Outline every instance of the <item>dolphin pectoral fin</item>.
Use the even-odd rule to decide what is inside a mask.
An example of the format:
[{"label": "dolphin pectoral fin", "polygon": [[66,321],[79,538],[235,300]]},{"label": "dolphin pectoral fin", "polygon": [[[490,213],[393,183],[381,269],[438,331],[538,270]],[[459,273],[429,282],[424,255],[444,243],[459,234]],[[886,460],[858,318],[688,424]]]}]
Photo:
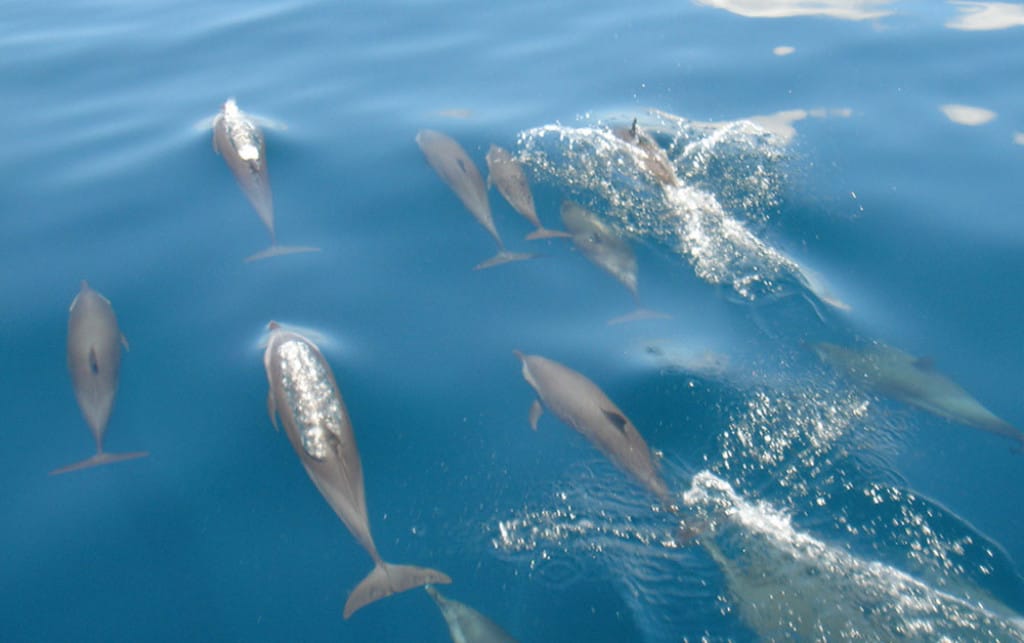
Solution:
[{"label": "dolphin pectoral fin", "polygon": [[130,346],[128,341],[123,332],[120,336],[120,340],[126,351],[130,351]]},{"label": "dolphin pectoral fin", "polygon": [[489,259],[474,266],[473,270],[482,270],[506,263],[532,259],[537,257],[537,254],[527,253],[515,253],[504,250],[500,250],[496,255]]},{"label": "dolphin pectoral fin", "polygon": [[104,465],[129,460],[148,456],[149,452],[108,453],[98,453],[89,458],[52,471],[48,475],[59,475],[70,472]]},{"label": "dolphin pectoral fin", "polygon": [[543,408],[541,402],[535,398],[530,408],[529,415],[529,422],[532,430],[536,431],[538,428],[538,422],[543,413]]},{"label": "dolphin pectoral fin", "polygon": [[616,325],[636,321],[656,319],[671,319],[671,315],[649,309],[639,308],[631,313],[608,320],[607,325]]},{"label": "dolphin pectoral fin", "polygon": [[265,129],[277,131],[288,131],[288,126],[286,122],[272,119],[266,117],[250,115],[250,117],[254,123]]},{"label": "dolphin pectoral fin", "polygon": [[914,359],[913,366],[918,369],[924,371],[932,371],[932,372],[936,370],[935,361],[930,357],[921,357]]},{"label": "dolphin pectoral fin", "polygon": [[267,408],[270,419],[276,431],[280,432],[280,429],[277,420],[276,404],[274,399],[272,390],[268,390],[267,399]]},{"label": "dolphin pectoral fin", "polygon": [[366,605],[391,595],[421,586],[435,584],[451,584],[451,579],[446,574],[429,568],[403,565],[394,565],[381,561],[370,573],[351,593],[345,605],[343,615],[346,620],[356,611]]},{"label": "dolphin pectoral fin", "polygon": [[249,256],[244,261],[248,263],[261,260],[272,257],[291,254],[319,252],[321,249],[317,247],[301,246],[284,246],[272,245],[264,250]]},{"label": "dolphin pectoral fin", "polygon": [[625,433],[627,425],[629,424],[629,420],[619,412],[602,409],[602,411],[605,416],[620,432]]},{"label": "dolphin pectoral fin", "polygon": [[543,227],[539,227],[534,231],[528,234],[525,238],[528,240],[548,239],[555,238],[569,238],[573,237],[570,233],[566,232],[548,229]]}]

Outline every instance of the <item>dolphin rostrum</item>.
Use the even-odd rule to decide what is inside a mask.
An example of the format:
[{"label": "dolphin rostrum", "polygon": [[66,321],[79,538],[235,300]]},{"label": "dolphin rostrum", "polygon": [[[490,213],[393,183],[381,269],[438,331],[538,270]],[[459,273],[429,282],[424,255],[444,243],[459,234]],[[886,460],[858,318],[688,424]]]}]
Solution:
[{"label": "dolphin rostrum", "polygon": [[572,236],[565,232],[550,230],[544,227],[538,217],[533,197],[523,168],[507,150],[492,144],[486,156],[488,172],[487,186],[494,185],[510,205],[534,226],[537,230],[527,235],[526,239],[563,238]]},{"label": "dolphin rostrum", "polygon": [[425,130],[418,131],[415,139],[425,156],[428,163],[458,197],[473,216],[491,235],[498,245],[498,253],[493,257],[475,266],[475,270],[486,269],[503,263],[534,258],[533,254],[513,253],[506,250],[494,223],[488,198],[487,189],[479,170],[459,143],[445,134],[432,130]]},{"label": "dolphin rostrum", "polygon": [[899,400],[954,422],[991,432],[1015,440],[1018,449],[1024,448],[1024,433],[995,415],[960,386],[936,370],[930,360],[915,357],[888,345],[877,343],[863,351],[853,350],[822,341],[812,346],[819,358],[843,371],[857,382],[882,394]]},{"label": "dolphin rostrum", "polygon": [[68,325],[67,358],[77,402],[92,432],[96,445],[96,454],[87,459],[53,471],[51,475],[147,456],[147,452],[109,453],[103,451],[103,441],[117,391],[121,356],[121,344],[128,346],[119,328],[111,303],[101,294],[94,290],[83,280],[79,292],[71,304]]},{"label": "dolphin rostrum", "polygon": [[425,590],[434,600],[441,612],[448,626],[450,634],[454,643],[515,643],[515,639],[489,618],[476,610],[460,602],[449,599],[445,597],[431,585],[426,585]]},{"label": "dolphin rostrum", "polygon": [[319,251],[319,248],[300,246],[279,246],[276,242],[273,201],[266,160],[264,135],[255,120],[239,108],[234,99],[228,99],[213,120],[213,146],[215,151],[222,155],[244,193],[270,233],[271,243],[269,248],[248,257],[245,261],[253,261],[277,255]]},{"label": "dolphin rostrum", "polygon": [[[573,244],[590,261],[614,277],[629,290],[635,302],[639,302],[637,289],[638,285],[638,267],[636,257],[628,242],[624,239],[610,226],[602,221],[594,214],[572,201],[564,201],[561,207],[561,216],[563,224],[571,235]],[[666,318],[665,314],[640,308],[633,313],[610,320],[610,324],[620,323],[639,319]]]},{"label": "dolphin rostrum", "polygon": [[283,329],[275,321],[269,324],[270,334],[264,356],[264,364],[269,383],[268,412],[276,429],[279,418],[294,449],[312,481],[334,511],[374,561],[375,567],[351,593],[344,607],[345,618],[364,606],[379,599],[429,583],[451,583],[449,576],[433,569],[387,563],[379,555],[371,535],[367,511],[361,462],[349,416],[330,367],[315,344],[300,334]]},{"label": "dolphin rostrum", "polygon": [[645,132],[639,126],[635,117],[630,128],[615,128],[612,133],[618,138],[632,145],[632,149],[636,151],[641,163],[650,175],[663,184],[671,186],[679,186],[680,182],[666,152]]},{"label": "dolphin rostrum", "polygon": [[665,508],[675,511],[673,501],[666,485],[656,467],[649,448],[635,426],[597,385],[580,373],[550,359],[537,355],[528,355],[516,350],[515,354],[522,361],[522,374],[541,399],[533,401],[529,416],[531,428],[535,429],[545,406],[562,421],[583,435],[615,464],[654,494]]}]

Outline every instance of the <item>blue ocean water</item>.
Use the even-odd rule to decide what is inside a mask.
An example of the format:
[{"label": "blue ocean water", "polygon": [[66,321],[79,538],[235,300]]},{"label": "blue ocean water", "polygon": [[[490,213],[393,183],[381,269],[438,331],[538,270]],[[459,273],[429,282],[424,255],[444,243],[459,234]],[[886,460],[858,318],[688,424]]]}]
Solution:
[{"label": "blue ocean water", "polygon": [[[375,542],[385,560],[440,568],[454,579],[442,592],[486,614],[519,640],[655,641],[814,638],[1024,640],[1021,456],[1011,440],[952,421],[869,388],[815,357],[814,343],[893,347],[953,380],[1009,424],[1024,427],[1023,382],[1024,166],[1024,6],[1019,3],[842,1],[585,3],[297,2],[8,2],[0,10],[0,172],[3,388],[6,428],[0,475],[0,639],[6,641],[449,640],[444,620],[423,591],[395,595],[342,619],[344,600],[373,564],[326,504],[267,415],[261,340],[270,319],[292,325],[316,340],[332,367],[354,423]],[[413,138],[424,127],[454,136],[481,169],[491,143],[513,150],[528,171],[541,220],[557,229],[563,199],[584,203],[631,243],[639,264],[639,304],[672,317],[608,325],[638,307],[628,291],[564,240],[525,241],[532,227],[491,189],[494,219],[508,249],[543,256],[475,272],[496,246],[424,160]],[[545,355],[586,374],[626,412],[654,451],[695,538],[680,539],[677,519],[549,412],[532,433],[526,417],[535,394],[523,378],[513,349]],[[83,279],[111,300],[128,343],[106,442],[111,451],[150,451],[145,459],[52,477],[47,472],[91,455],[95,446],[75,401],[66,364],[67,310]],[[321,246],[321,252],[242,261],[269,244],[267,232],[212,145],[209,120],[231,96],[247,112],[284,125],[264,129],[279,243]],[[635,119],[669,156],[679,187],[652,179],[632,148],[609,133]]]}]

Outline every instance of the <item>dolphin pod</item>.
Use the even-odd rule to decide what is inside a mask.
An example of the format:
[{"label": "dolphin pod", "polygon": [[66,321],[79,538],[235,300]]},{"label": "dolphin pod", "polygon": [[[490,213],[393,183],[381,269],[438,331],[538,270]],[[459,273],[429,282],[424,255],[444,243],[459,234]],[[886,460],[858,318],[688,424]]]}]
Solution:
[{"label": "dolphin pod", "polygon": [[451,637],[454,643],[515,643],[515,639],[488,617],[471,607],[460,602],[447,598],[431,585],[426,585],[425,589],[437,605],[448,626]]},{"label": "dolphin pod", "polygon": [[228,99],[213,120],[213,146],[215,151],[223,157],[245,195],[270,233],[271,245],[265,250],[248,257],[245,261],[254,261],[278,255],[319,251],[319,248],[303,246],[278,246],[276,241],[273,200],[267,165],[264,135],[255,120],[239,108],[234,99]]},{"label": "dolphin pod", "polygon": [[95,440],[96,454],[81,461],[50,472],[52,476],[86,468],[147,456],[147,452],[109,453],[104,451],[103,442],[118,387],[122,343],[128,346],[119,328],[112,305],[104,296],[91,288],[86,281],[82,281],[80,290],[71,304],[68,323],[67,360],[77,401]]},{"label": "dolphin pod", "polygon": [[371,535],[367,512],[361,462],[349,416],[330,367],[315,344],[301,335],[281,328],[276,322],[270,322],[270,334],[264,356],[264,364],[269,385],[268,412],[276,429],[279,418],[292,445],[307,473],[321,494],[374,562],[374,569],[351,593],[345,605],[343,614],[346,619],[363,606],[393,594],[428,584],[447,584],[452,580],[442,572],[427,568],[387,563],[379,555]]}]

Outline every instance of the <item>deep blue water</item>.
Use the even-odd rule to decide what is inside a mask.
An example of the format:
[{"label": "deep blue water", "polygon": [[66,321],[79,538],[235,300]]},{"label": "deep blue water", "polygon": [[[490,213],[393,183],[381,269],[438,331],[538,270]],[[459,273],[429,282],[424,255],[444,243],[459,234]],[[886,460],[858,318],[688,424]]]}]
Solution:
[{"label": "deep blue water", "polygon": [[[449,640],[443,619],[423,591],[395,595],[342,619],[342,604],[373,564],[310,483],[289,443],[268,420],[261,340],[271,318],[301,328],[320,343],[349,408],[362,458],[373,537],[385,560],[433,566],[454,578],[445,595],[476,607],[522,641],[727,640],[844,636],[1024,640],[1022,461],[1012,442],[862,388],[809,350],[818,341],[861,347],[880,342],[924,358],[1010,424],[1024,427],[1024,215],[1024,46],[1021,4],[902,2],[709,2],[626,3],[312,2],[8,2],[0,10],[0,213],[4,442],[0,463],[0,639],[6,641]],[[494,218],[508,248],[544,256],[483,271],[470,268],[494,253],[494,243],[426,163],[413,138],[425,127],[455,136],[480,167],[492,142],[514,150],[528,169],[541,220],[557,229],[562,199],[581,201],[624,234],[638,254],[640,303],[672,317],[608,326],[636,307],[627,290],[562,240],[524,241],[531,227],[492,189]],[[545,354],[589,376],[627,413],[654,450],[687,518],[703,531],[693,543],[678,547],[677,520],[549,412],[531,433],[526,416],[533,397],[512,350]],[[106,443],[111,451],[149,450],[145,459],[52,477],[47,472],[91,455],[94,443],[76,404],[65,358],[68,308],[83,278],[111,300],[128,342]],[[206,123],[230,96],[246,111],[288,126],[265,130],[278,240],[323,250],[244,263],[269,237],[211,143]],[[635,118],[667,152],[682,186],[665,189],[607,131]]]}]

